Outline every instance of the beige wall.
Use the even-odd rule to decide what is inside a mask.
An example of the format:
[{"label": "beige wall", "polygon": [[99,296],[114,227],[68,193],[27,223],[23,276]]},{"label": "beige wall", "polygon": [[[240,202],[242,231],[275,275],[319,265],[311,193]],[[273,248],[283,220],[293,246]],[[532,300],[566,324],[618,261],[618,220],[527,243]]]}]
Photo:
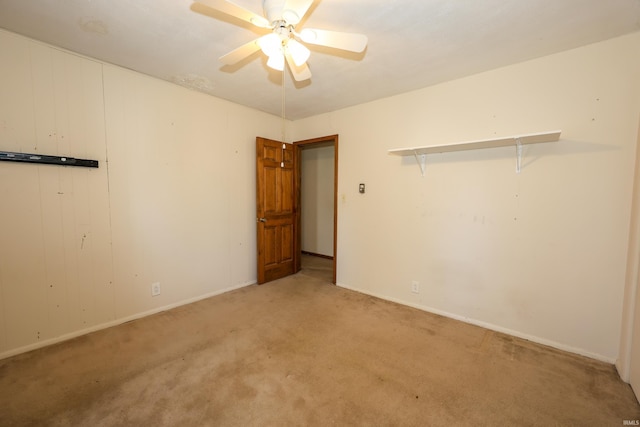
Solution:
[{"label": "beige wall", "polygon": [[[339,285],[613,362],[618,354],[640,96],[640,33],[620,38],[304,120],[294,122],[295,140],[339,133],[338,275]],[[515,149],[511,147],[428,156],[424,179],[414,159],[387,155],[388,149],[454,142],[553,130],[563,129],[561,142],[525,147],[522,174],[515,174]],[[357,192],[358,182],[367,182],[367,193],[361,197]],[[420,283],[420,293],[412,294],[409,286],[414,279]]]},{"label": "beige wall", "polygon": [[[189,301],[255,282],[255,137],[259,135],[278,139],[282,123],[278,118],[135,73],[59,50],[0,30],[0,150],[59,155],[100,160],[100,168],[93,169],[1,162],[0,172],[0,358],[15,353]],[[150,285],[160,281],[162,295],[151,298]]]},{"label": "beige wall", "polygon": [[301,242],[302,250],[321,255],[333,256],[334,210],[334,156],[335,150],[333,146],[311,146],[302,150],[301,167],[301,225],[302,229]]}]

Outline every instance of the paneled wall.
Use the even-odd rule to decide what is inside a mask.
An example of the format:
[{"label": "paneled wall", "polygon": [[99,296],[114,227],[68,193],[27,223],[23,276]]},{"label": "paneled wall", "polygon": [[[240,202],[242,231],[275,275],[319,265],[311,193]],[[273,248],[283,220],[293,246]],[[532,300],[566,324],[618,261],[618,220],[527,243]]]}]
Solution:
[{"label": "paneled wall", "polygon": [[111,254],[110,223],[101,64],[61,52],[16,36],[0,33],[0,84],[2,96],[0,100],[0,150],[57,155],[99,160],[101,168],[93,169],[1,162],[0,167],[0,222],[3,230],[0,234],[0,353],[114,320],[115,311]]},{"label": "paneled wall", "polygon": [[[282,123],[278,118],[123,69],[65,52],[0,30],[0,150],[58,155],[99,160],[101,166],[97,169],[0,162],[0,357],[12,354],[255,282],[255,136],[279,138]],[[160,283],[161,295],[151,297],[151,283]]]}]

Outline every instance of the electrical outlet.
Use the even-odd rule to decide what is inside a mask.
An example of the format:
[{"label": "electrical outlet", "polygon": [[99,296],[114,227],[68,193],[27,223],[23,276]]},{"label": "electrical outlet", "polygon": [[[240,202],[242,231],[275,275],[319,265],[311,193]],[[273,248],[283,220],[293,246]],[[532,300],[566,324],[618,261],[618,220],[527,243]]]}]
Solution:
[{"label": "electrical outlet", "polygon": [[158,282],[151,284],[151,294],[152,296],[156,296],[160,295],[161,291],[160,283]]},{"label": "electrical outlet", "polygon": [[411,286],[411,292],[414,293],[419,293],[419,282],[417,281],[412,281]]}]

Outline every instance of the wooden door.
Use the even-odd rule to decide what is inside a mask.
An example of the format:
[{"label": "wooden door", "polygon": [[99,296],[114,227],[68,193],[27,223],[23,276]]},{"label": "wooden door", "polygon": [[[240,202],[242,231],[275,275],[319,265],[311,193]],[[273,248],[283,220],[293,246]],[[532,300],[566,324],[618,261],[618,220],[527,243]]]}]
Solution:
[{"label": "wooden door", "polygon": [[258,137],[256,141],[257,165],[256,175],[257,179],[257,245],[258,283],[260,284],[293,274],[296,270],[296,221],[294,157],[295,153],[293,145]]}]

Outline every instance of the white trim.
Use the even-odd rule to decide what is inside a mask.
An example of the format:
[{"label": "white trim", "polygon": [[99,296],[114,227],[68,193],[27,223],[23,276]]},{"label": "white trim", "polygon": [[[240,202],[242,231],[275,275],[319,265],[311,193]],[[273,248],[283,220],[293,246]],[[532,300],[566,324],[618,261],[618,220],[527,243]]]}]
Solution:
[{"label": "white trim", "polygon": [[638,181],[640,177],[640,119],[639,117],[638,137],[636,148],[636,158],[634,168],[632,203],[630,214],[629,238],[624,292],[621,325],[621,334],[619,350],[619,357],[616,363],[617,370],[622,380],[630,384],[631,379],[631,373],[634,327],[638,309],[637,304],[637,295],[640,277],[640,186]]},{"label": "white trim", "polygon": [[189,304],[229,292],[241,288],[256,284],[255,280],[245,283],[184,300],[174,303],[124,317],[87,328],[35,343],[9,350],[0,354],[0,360],[20,354],[72,339],[90,333],[105,329],[165,311],[181,306]]},{"label": "white trim", "polygon": [[403,300],[374,293],[365,291],[342,284],[338,282],[337,286],[357,292],[392,302],[418,309],[427,312],[439,315],[470,324],[506,334],[533,342],[551,347],[611,364],[615,364],[615,359],[585,350],[535,336],[523,333],[486,322],[466,317],[430,307],[411,303]]}]

